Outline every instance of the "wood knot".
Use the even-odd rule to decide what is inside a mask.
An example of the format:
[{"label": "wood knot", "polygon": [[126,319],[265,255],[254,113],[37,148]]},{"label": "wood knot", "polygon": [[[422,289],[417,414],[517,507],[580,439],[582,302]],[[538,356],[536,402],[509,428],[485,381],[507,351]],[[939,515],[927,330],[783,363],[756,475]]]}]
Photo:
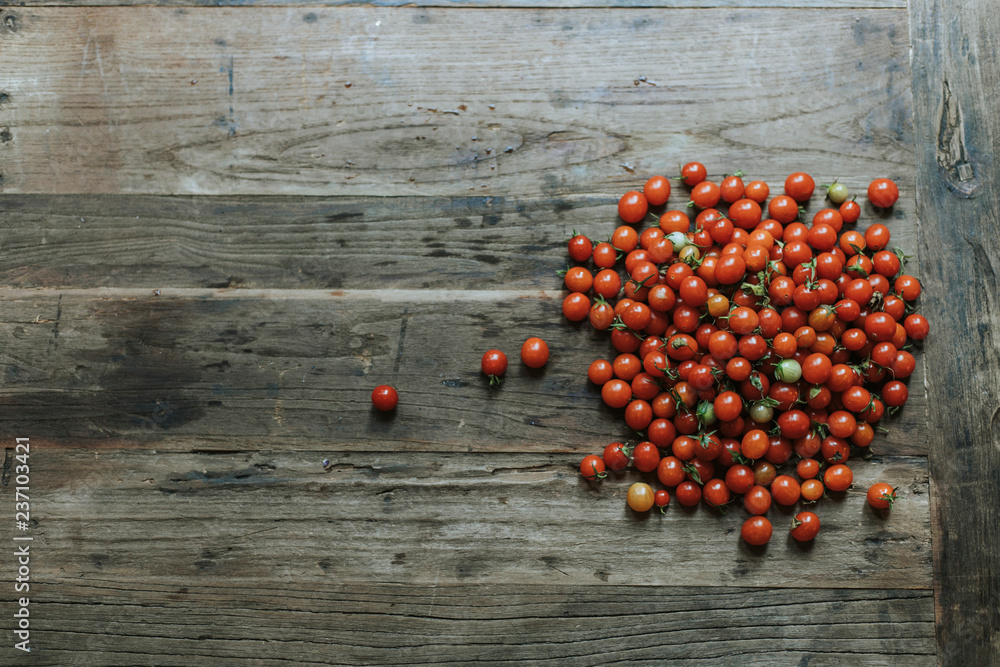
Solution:
[{"label": "wood knot", "polygon": [[17,32],[20,28],[20,20],[17,14],[6,11],[0,10],[1,21],[6,29],[10,32]]},{"label": "wood knot", "polygon": [[960,196],[967,198],[972,197],[979,186],[974,167],[968,158],[963,115],[959,100],[953,95],[947,80],[943,80],[942,95],[936,151],[936,160],[944,175],[948,188]]}]

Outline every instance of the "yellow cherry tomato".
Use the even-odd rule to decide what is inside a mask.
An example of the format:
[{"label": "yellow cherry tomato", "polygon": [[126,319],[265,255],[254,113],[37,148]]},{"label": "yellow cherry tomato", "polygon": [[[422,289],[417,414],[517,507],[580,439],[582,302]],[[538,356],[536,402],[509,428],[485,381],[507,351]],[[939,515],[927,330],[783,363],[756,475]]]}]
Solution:
[{"label": "yellow cherry tomato", "polygon": [[654,492],[650,485],[640,482],[635,482],[629,488],[627,494],[627,502],[630,508],[637,512],[645,512],[651,509],[654,503]]}]

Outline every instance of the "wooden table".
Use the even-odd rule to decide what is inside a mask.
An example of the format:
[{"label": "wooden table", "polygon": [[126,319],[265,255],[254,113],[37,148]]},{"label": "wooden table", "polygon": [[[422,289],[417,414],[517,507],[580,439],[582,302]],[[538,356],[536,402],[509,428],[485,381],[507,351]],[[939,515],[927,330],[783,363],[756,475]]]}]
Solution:
[{"label": "wooden table", "polygon": [[[1000,484],[999,189],[994,158],[1000,148],[998,18],[989,0],[948,3],[941,0],[595,0],[378,2],[25,0],[0,11],[0,222],[4,443],[0,663],[21,665],[237,665],[488,662],[857,665],[1000,665],[1000,561],[995,547]],[[638,517],[624,507],[627,479],[592,487],[575,472],[581,456],[629,433],[583,377],[589,360],[610,353],[606,337],[559,317],[564,241],[573,229],[602,238],[614,227],[617,196],[694,158],[716,175],[740,169],[777,187],[796,168],[861,192],[873,176],[893,177],[903,195],[887,221],[925,288],[921,308],[933,322],[905,408],[873,446],[873,460],[852,462],[859,488],[881,478],[900,486],[902,499],[888,520],[865,507],[862,492],[820,504],[824,532],[805,548],[786,538],[789,511],[771,510],[777,534],[766,550],[750,550],[737,538],[743,511],[718,516],[703,507]],[[30,656],[15,650],[15,546],[30,544]],[[17,437],[30,438],[30,526],[14,529]],[[513,362],[502,390],[491,392],[478,371],[479,357],[490,346],[505,349]],[[548,340],[553,358],[542,373],[516,364],[519,343],[532,334]],[[382,381],[400,388],[401,406],[388,418],[371,412],[368,393]]]}]

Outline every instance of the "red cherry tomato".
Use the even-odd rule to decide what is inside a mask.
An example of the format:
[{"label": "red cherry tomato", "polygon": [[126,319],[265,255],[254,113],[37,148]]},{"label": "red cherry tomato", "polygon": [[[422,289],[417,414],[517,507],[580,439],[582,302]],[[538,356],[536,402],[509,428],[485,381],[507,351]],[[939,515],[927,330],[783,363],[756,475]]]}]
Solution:
[{"label": "red cherry tomato", "polygon": [[867,193],[869,200],[873,206],[880,208],[886,208],[890,207],[898,200],[899,194],[897,185],[891,180],[887,178],[877,178],[870,183]]},{"label": "red cherry tomato", "polygon": [[528,367],[537,369],[543,367],[547,362],[549,358],[549,349],[545,341],[540,338],[533,337],[528,339],[522,344],[521,351],[521,358],[523,363]]},{"label": "red cherry tomato", "polygon": [[500,377],[505,373],[508,363],[506,355],[500,350],[493,349],[486,352],[483,356],[481,362],[481,368],[483,373],[488,376],[491,387],[501,383]]},{"label": "red cherry tomato", "polygon": [[820,521],[818,516],[812,512],[805,511],[797,514],[792,520],[790,533],[794,539],[800,542],[810,541],[815,538],[820,529]]},{"label": "red cherry tomato", "polygon": [[606,476],[605,469],[605,463],[601,458],[595,455],[588,455],[582,461],[580,467],[582,476],[589,480],[596,481],[594,480],[602,479]]},{"label": "red cherry tomato", "polygon": [[648,208],[648,204],[645,194],[635,191],[629,191],[620,198],[618,205],[618,212],[621,219],[628,224],[633,225],[643,220],[646,215]]},{"label": "red cherry tomato", "polygon": [[761,546],[767,543],[770,539],[772,535],[773,529],[771,522],[763,516],[753,516],[745,521],[741,529],[741,536],[747,543],[756,546]]},{"label": "red cherry tomato", "polygon": [[643,193],[649,205],[658,206],[665,204],[669,197],[671,192],[671,186],[669,180],[662,176],[653,176],[644,184]]},{"label": "red cherry tomato", "polygon": [[395,409],[398,402],[398,394],[396,389],[389,385],[379,385],[372,391],[371,399],[374,406],[377,410],[387,412]]},{"label": "red cherry tomato", "polygon": [[869,488],[867,494],[867,501],[873,507],[879,509],[886,509],[891,508],[896,499],[896,490],[890,485],[886,483],[876,483]]}]

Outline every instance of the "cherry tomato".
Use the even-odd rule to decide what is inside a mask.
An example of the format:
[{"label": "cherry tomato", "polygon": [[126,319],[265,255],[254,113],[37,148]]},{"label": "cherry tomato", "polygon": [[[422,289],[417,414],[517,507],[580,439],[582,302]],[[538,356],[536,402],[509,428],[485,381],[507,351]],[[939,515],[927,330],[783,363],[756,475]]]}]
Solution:
[{"label": "cherry tomato", "polygon": [[843,464],[837,464],[832,466],[825,471],[823,480],[826,487],[832,491],[839,492],[847,490],[851,485],[853,481],[853,473],[850,468]]},{"label": "cherry tomato", "polygon": [[886,483],[875,483],[867,490],[867,501],[873,508],[882,509],[891,508],[896,498],[896,490],[890,485]]},{"label": "cherry tomato", "polygon": [[658,206],[665,204],[669,197],[671,192],[671,186],[669,180],[662,176],[653,176],[644,184],[643,193],[649,205]]},{"label": "cherry tomato", "polygon": [[[774,463],[767,460],[767,455],[765,455],[765,459],[756,461],[753,466],[756,484],[763,487],[768,487],[773,481],[777,475],[777,471]],[[770,454],[770,447],[768,453]]]},{"label": "cherry tomato", "polygon": [[591,307],[588,316],[589,322],[594,329],[602,331],[607,329],[613,324],[615,316],[613,307],[600,297]]},{"label": "cherry tomato", "polygon": [[908,398],[908,389],[906,385],[898,380],[893,380],[885,384],[882,391],[882,398],[886,406],[891,407],[899,407],[905,404]]},{"label": "cherry tomato", "polygon": [[648,208],[647,200],[644,194],[636,191],[629,191],[620,198],[618,205],[618,212],[621,219],[628,224],[635,224],[641,221],[646,215]]},{"label": "cherry tomato", "polygon": [[630,508],[637,512],[645,512],[653,507],[655,500],[655,496],[653,490],[648,484],[641,482],[636,482],[631,485],[627,492],[627,503]]},{"label": "cherry tomato", "polygon": [[682,301],[689,306],[698,307],[703,305],[707,302],[708,296],[708,289],[704,280],[696,276],[690,276],[682,280],[679,291],[679,295]]},{"label": "cherry tomato", "polygon": [[824,487],[823,482],[816,478],[804,480],[801,484],[801,494],[804,501],[809,502],[815,502],[823,496],[824,492]]},{"label": "cherry tomato", "polygon": [[565,286],[572,292],[587,292],[591,287],[593,283],[593,276],[591,272],[584,267],[576,266],[567,270],[564,277]]},{"label": "cherry tomato", "polygon": [[702,495],[702,490],[700,486],[691,481],[683,481],[675,488],[675,496],[680,504],[686,507],[692,507],[696,505],[700,502]]},{"label": "cherry tomato", "polygon": [[818,474],[820,469],[819,463],[815,460],[811,458],[803,458],[796,464],[796,474],[804,480],[815,478]]},{"label": "cherry tomato", "polygon": [[740,199],[744,196],[745,186],[739,175],[732,175],[723,179],[720,185],[721,199],[728,203],[732,203]]},{"label": "cherry tomato", "polygon": [[788,224],[795,220],[798,215],[798,203],[791,196],[785,195],[779,195],[771,199],[768,205],[768,215],[782,224]]},{"label": "cherry tomato", "polygon": [[590,313],[591,308],[590,299],[585,295],[579,292],[573,292],[566,296],[562,304],[562,310],[564,317],[573,322],[578,322],[588,318]]},{"label": "cherry tomato", "polygon": [[811,198],[815,187],[815,182],[809,175],[803,172],[795,172],[786,178],[784,186],[785,193],[797,202],[804,202]]},{"label": "cherry tomato", "polygon": [[521,358],[523,363],[528,367],[537,369],[543,367],[547,362],[549,358],[549,350],[547,345],[541,338],[531,337],[526,340],[522,345],[521,350]]},{"label": "cherry tomato", "polygon": [[716,507],[727,504],[732,498],[732,493],[724,481],[716,478],[706,482],[702,490],[703,499],[711,507]]},{"label": "cherry tomato", "polygon": [[674,456],[668,456],[661,459],[657,468],[657,476],[659,480],[664,486],[675,487],[682,483],[685,480],[686,474],[683,461]]},{"label": "cherry tomato", "polygon": [[[638,234],[632,227],[626,226],[620,226],[612,233],[610,246],[611,245],[613,251],[620,251],[624,253],[628,253],[635,249],[638,245]],[[617,260],[617,252],[615,256]]]},{"label": "cherry tomato", "polygon": [[805,511],[797,514],[792,520],[790,534],[796,540],[800,542],[810,541],[815,538],[820,529],[820,521],[817,515],[809,511]]},{"label": "cherry tomato", "polygon": [[669,504],[670,496],[666,490],[660,489],[655,492],[654,497],[654,505],[659,508],[662,513],[665,507]]},{"label": "cherry tomato", "polygon": [[396,389],[389,385],[380,385],[374,388],[371,396],[371,400],[374,406],[377,410],[385,412],[394,410],[398,402],[398,394]]},{"label": "cherry tomato", "polygon": [[745,198],[735,202],[730,206],[729,215],[734,225],[739,228],[745,230],[752,230],[761,222],[762,214],[762,210],[759,202],[749,198]]},{"label": "cherry tomato", "polygon": [[912,340],[917,341],[925,339],[929,332],[929,323],[925,317],[917,313],[913,313],[904,320],[904,328],[907,334]]},{"label": "cherry tomato", "polygon": [[910,302],[919,297],[922,288],[918,280],[914,277],[909,275],[903,274],[896,278],[893,288],[896,293],[905,301]]},{"label": "cherry tomato", "polygon": [[800,486],[799,482],[792,477],[787,475],[779,475],[773,481],[770,486],[770,492],[775,502],[781,505],[788,506],[794,505],[799,499],[801,495]]},{"label": "cherry tomato", "polygon": [[580,468],[582,476],[589,480],[593,480],[603,479],[606,475],[605,471],[606,467],[602,458],[595,455],[588,455],[581,461]]},{"label": "cherry tomato", "polygon": [[657,469],[661,457],[658,449],[652,442],[644,441],[637,444],[633,450],[632,457],[634,466],[641,472],[651,472]]},{"label": "cherry tomato", "polygon": [[741,529],[741,536],[746,543],[756,546],[761,546],[767,543],[770,539],[772,535],[773,529],[771,522],[763,516],[753,516],[745,521]]},{"label": "cherry tomato", "polygon": [[752,469],[746,465],[738,464],[731,467],[726,471],[725,482],[727,486],[733,493],[744,494],[751,490],[755,484],[755,478]]},{"label": "cherry tomato", "polygon": [[915,371],[916,361],[912,354],[904,350],[897,352],[895,357],[892,362],[891,369],[893,377],[898,379],[909,377]]},{"label": "cherry tomato", "polygon": [[705,180],[707,176],[707,170],[704,165],[698,162],[691,162],[683,165],[681,172],[681,180],[687,186],[692,187]]},{"label": "cherry tomato", "polygon": [[594,247],[592,260],[596,268],[611,268],[615,266],[618,256],[618,250],[609,243],[603,242],[598,244]]},{"label": "cherry tomato", "polygon": [[745,457],[752,460],[756,460],[764,457],[770,445],[768,436],[765,431],[758,429],[753,429],[744,434],[741,444],[741,449]]},{"label": "cherry tomato", "polygon": [[767,512],[771,505],[771,493],[763,486],[756,485],[744,494],[744,507],[750,514],[757,515],[761,515]]},{"label": "cherry tomato", "polygon": [[602,458],[606,467],[614,471],[619,471],[623,470],[628,466],[629,458],[625,452],[623,443],[613,442],[606,446],[603,452]]},{"label": "cherry tomato", "polygon": [[579,262],[583,262],[587,260],[591,257],[593,250],[593,243],[588,237],[578,234],[569,239],[568,246],[568,253],[573,260]]},{"label": "cherry tomato", "polygon": [[851,224],[857,222],[860,216],[861,210],[859,205],[853,200],[842,202],[838,210],[845,223]]},{"label": "cherry tomato", "polygon": [[488,376],[489,380],[491,386],[499,385],[501,381],[500,377],[504,374],[507,368],[508,362],[506,355],[500,350],[493,349],[484,353],[481,362],[481,368],[483,373]]},{"label": "cherry tomato", "polygon": [[880,208],[884,208],[891,207],[898,200],[899,194],[898,187],[892,180],[885,178],[877,178],[870,183],[867,193],[869,200],[873,206]]},{"label": "cherry tomato", "polygon": [[632,395],[631,385],[623,380],[615,378],[603,384],[601,394],[604,401],[609,407],[616,408],[624,408],[631,401]]},{"label": "cherry tomato", "polygon": [[754,180],[749,183],[745,186],[744,195],[747,198],[761,204],[766,200],[770,193],[769,187],[764,181]]},{"label": "cherry tomato", "polygon": [[700,208],[705,209],[713,207],[717,205],[721,198],[721,193],[719,185],[710,181],[704,180],[692,187],[691,194],[691,203]]}]

